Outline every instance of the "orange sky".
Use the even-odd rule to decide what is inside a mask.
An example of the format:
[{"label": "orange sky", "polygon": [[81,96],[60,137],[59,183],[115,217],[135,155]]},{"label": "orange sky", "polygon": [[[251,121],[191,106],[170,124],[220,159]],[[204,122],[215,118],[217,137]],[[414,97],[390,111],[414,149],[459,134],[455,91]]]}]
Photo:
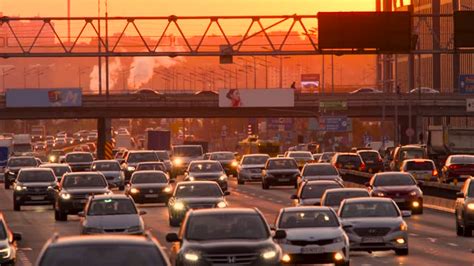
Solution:
[{"label": "orange sky", "polygon": [[[361,10],[370,11],[375,9],[375,0],[171,0],[109,0],[109,14],[112,16],[154,16],[181,15],[264,15],[309,14],[313,14],[319,11],[359,11]],[[4,15],[13,16],[19,15],[22,16],[66,16],[66,0],[0,0],[0,10]],[[95,16],[97,13],[97,8],[98,0],[71,0],[72,10],[72,16]],[[100,0],[103,4],[105,0]]]}]

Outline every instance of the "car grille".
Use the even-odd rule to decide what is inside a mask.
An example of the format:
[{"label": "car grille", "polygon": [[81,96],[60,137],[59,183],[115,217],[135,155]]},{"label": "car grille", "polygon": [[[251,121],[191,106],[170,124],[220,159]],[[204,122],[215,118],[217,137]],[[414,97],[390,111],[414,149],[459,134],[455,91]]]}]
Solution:
[{"label": "car grille", "polygon": [[262,169],[258,168],[252,168],[247,170],[251,173],[261,173],[262,171]]},{"label": "car grille", "polygon": [[358,235],[362,237],[381,236],[385,236],[390,230],[390,228],[354,228],[353,231]]},{"label": "car grille", "polygon": [[387,197],[401,197],[409,195],[409,192],[388,192],[386,193]]},{"label": "car grille", "polygon": [[218,264],[223,265],[221,264],[236,265],[242,265],[251,264],[255,262],[259,256],[255,253],[249,253],[247,254],[210,254],[205,256],[206,260],[212,264]]},{"label": "car grille", "polygon": [[115,178],[115,176],[106,176],[106,180],[114,180]]},{"label": "car grille", "polygon": [[46,193],[47,191],[47,187],[28,187],[27,190],[28,193]]},{"label": "car grille", "polygon": [[213,203],[201,203],[197,204],[190,204],[187,206],[191,209],[199,209],[214,208],[215,204]]},{"label": "car grille", "polygon": [[301,246],[314,245],[320,245],[318,246],[328,245],[334,243],[334,240],[336,239],[323,239],[321,240],[312,241],[298,240],[290,240],[291,245]]},{"label": "car grille", "polygon": [[104,229],[104,232],[109,233],[121,233],[126,231],[126,229],[122,228],[118,229]]}]

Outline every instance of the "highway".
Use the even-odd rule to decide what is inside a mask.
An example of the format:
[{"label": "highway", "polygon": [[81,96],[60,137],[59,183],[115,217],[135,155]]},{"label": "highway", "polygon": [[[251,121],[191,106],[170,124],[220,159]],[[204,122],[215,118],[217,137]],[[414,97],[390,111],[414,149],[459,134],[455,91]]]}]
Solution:
[{"label": "highway", "polygon": [[[426,209],[422,216],[413,216],[407,219],[409,227],[409,236],[410,254],[406,257],[398,257],[392,252],[375,252],[371,254],[364,252],[352,253],[351,260],[352,265],[458,265],[474,265],[474,242],[473,238],[456,237],[453,214]],[[55,222],[52,208],[48,206],[35,206],[23,207],[21,212],[14,212],[12,208],[12,191],[0,189],[0,207],[13,231],[23,233],[23,239],[20,244],[18,265],[23,266],[33,265],[45,242],[56,232],[62,235],[75,235],[79,233],[79,218],[71,215],[68,222]],[[272,224],[280,208],[291,205],[290,195],[294,192],[294,188],[286,187],[273,188],[265,191],[261,189],[260,183],[252,183],[238,186],[235,180],[230,180],[230,187],[231,194],[227,199],[231,207],[256,207],[262,211],[270,224]],[[148,211],[144,218],[147,227],[165,247],[170,247],[165,241],[165,235],[169,232],[175,232],[179,229],[169,227],[167,209],[162,205],[139,205],[139,208]]]}]

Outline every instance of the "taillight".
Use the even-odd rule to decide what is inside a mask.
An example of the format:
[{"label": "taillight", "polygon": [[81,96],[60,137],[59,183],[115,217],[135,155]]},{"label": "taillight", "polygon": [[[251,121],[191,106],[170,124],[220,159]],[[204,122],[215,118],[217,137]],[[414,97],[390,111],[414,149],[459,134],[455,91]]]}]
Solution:
[{"label": "taillight", "polygon": [[435,168],[432,172],[432,176],[437,176],[438,174],[438,172]]},{"label": "taillight", "polygon": [[360,167],[359,168],[360,171],[364,171],[366,167],[365,163],[361,163]]},{"label": "taillight", "polygon": [[452,164],[454,165],[449,165],[449,167],[447,168],[451,169],[451,170],[460,168],[460,166],[458,165]]}]

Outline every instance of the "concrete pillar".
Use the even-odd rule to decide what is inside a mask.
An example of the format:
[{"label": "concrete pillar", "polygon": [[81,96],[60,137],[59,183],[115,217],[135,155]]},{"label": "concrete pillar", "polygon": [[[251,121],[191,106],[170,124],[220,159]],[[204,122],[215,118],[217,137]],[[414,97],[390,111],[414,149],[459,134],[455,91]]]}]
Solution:
[{"label": "concrete pillar", "polygon": [[100,118],[98,119],[97,128],[98,132],[97,149],[97,158],[100,159],[105,159],[105,146],[107,142],[111,141],[112,137],[111,130],[112,122],[110,118]]}]

